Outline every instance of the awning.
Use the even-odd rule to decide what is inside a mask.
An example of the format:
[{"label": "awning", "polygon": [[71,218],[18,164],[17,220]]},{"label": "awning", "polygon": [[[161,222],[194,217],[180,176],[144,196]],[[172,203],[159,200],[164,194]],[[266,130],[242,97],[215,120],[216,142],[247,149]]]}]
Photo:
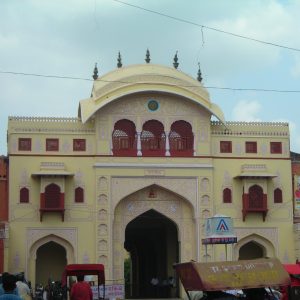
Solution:
[{"label": "awning", "polygon": [[44,170],[42,171],[38,171],[31,174],[31,176],[41,176],[39,177],[46,176],[74,176],[74,173],[69,172],[62,170]]},{"label": "awning", "polygon": [[244,173],[244,172],[234,177],[235,178],[274,178],[278,176],[276,174],[260,172],[250,172]]},{"label": "awning", "polygon": [[217,262],[204,263],[190,262],[175,264],[173,265],[186,291],[217,291],[235,289],[260,288],[274,286],[285,286],[289,285],[291,281],[288,273],[278,259],[274,258],[262,259],[233,261]]}]

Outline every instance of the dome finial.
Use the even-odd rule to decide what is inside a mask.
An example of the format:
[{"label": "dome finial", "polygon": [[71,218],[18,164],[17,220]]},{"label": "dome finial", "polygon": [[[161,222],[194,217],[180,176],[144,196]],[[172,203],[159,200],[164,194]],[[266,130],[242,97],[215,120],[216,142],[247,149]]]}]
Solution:
[{"label": "dome finial", "polygon": [[198,63],[198,67],[197,80],[200,82],[202,82],[202,78],[203,80],[200,68],[200,63]]},{"label": "dome finial", "polygon": [[95,63],[94,71],[93,72],[93,76],[92,76],[94,80],[98,79],[98,72],[97,63]]},{"label": "dome finial", "polygon": [[146,54],[146,58],[145,59],[146,63],[150,63],[150,53],[149,49],[147,49]]},{"label": "dome finial", "polygon": [[117,67],[120,68],[122,67],[122,60],[121,55],[119,50],[118,55],[118,57],[117,62],[118,60]]},{"label": "dome finial", "polygon": [[179,65],[178,60],[178,55],[177,57],[178,51],[176,51],[176,53],[174,57],[173,65],[175,69],[177,69]]}]

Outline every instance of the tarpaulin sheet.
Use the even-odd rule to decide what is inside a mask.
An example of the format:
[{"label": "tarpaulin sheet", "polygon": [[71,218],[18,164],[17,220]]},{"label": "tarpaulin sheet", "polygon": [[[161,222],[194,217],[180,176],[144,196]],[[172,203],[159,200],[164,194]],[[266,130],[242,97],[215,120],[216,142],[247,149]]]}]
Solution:
[{"label": "tarpaulin sheet", "polygon": [[229,261],[204,263],[190,262],[175,264],[173,265],[186,291],[216,291],[221,290],[254,288],[276,286],[285,286],[290,284],[290,276],[278,259],[271,258],[269,259],[243,260],[239,261]]}]

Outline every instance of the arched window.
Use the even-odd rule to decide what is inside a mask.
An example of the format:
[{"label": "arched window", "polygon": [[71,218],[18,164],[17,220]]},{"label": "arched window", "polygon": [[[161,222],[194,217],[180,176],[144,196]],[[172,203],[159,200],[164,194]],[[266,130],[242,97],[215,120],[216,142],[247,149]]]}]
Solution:
[{"label": "arched window", "polygon": [[171,126],[171,130],[169,134],[170,152],[171,156],[192,156],[194,151],[193,146],[194,148],[194,136],[192,130],[192,126],[187,122],[182,120],[174,122]]},{"label": "arched window", "polygon": [[274,203],[281,203],[283,202],[282,191],[280,188],[276,188],[274,191]]},{"label": "arched window", "polygon": [[232,196],[231,189],[227,188],[226,187],[223,191],[223,203],[232,203]]},{"label": "arched window", "polygon": [[78,186],[75,190],[75,201],[76,203],[80,203],[84,202],[84,192],[83,188],[79,187]]},{"label": "arched window", "polygon": [[29,189],[25,187],[24,187],[20,189],[20,203],[29,203]]},{"label": "arched window", "polygon": [[249,208],[252,209],[256,209],[263,208],[263,190],[260,186],[256,185],[254,185],[249,188]]},{"label": "arched window", "polygon": [[156,120],[151,120],[144,123],[143,128],[141,135],[141,141],[142,155],[145,156],[165,156],[165,146],[166,138],[164,130],[164,127],[162,123]]},{"label": "arched window", "polygon": [[45,191],[45,208],[56,208],[60,207],[60,187],[57,185],[53,183],[46,186]]},{"label": "arched window", "polygon": [[112,138],[113,155],[122,156],[129,156],[136,155],[137,153],[137,136],[135,124],[131,121],[126,119],[122,119],[115,123]]}]

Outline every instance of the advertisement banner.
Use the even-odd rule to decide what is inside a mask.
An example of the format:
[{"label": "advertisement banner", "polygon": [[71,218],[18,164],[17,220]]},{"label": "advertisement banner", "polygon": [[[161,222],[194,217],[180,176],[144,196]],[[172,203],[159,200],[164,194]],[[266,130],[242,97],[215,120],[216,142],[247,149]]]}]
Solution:
[{"label": "advertisement banner", "polygon": [[[105,299],[124,299],[124,285],[120,284],[117,284],[113,285],[105,285]],[[93,295],[93,299],[98,299],[98,287],[96,286],[92,286]],[[100,297],[103,297],[104,288],[101,284],[101,286],[99,286]]]},{"label": "advertisement banner", "polygon": [[300,210],[300,176],[295,176],[295,190],[294,194],[295,202],[295,208],[296,210]]}]

